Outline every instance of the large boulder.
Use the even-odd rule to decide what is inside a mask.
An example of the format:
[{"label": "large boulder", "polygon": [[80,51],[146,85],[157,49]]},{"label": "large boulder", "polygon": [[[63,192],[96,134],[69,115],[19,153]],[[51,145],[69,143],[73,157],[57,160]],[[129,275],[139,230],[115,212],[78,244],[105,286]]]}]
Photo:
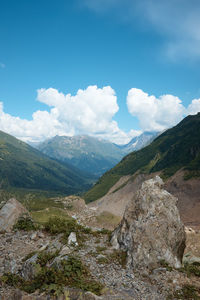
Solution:
[{"label": "large boulder", "polygon": [[182,259],[185,246],[185,242],[186,238],[183,224],[182,224],[177,206],[177,199],[165,190],[161,188],[163,181],[158,175],[153,179],[148,180],[143,183],[141,188],[134,196],[127,206],[122,220],[118,227],[114,230],[111,241],[114,248],[122,249],[127,251],[127,265],[136,269],[146,268],[150,270],[160,266],[161,262],[167,263],[173,267],[177,268],[181,267]]},{"label": "large boulder", "polygon": [[9,199],[6,204],[1,208],[0,213],[0,232],[8,232],[12,230],[13,226],[17,221],[20,216],[24,214],[28,214],[28,212],[24,206],[14,198]]}]

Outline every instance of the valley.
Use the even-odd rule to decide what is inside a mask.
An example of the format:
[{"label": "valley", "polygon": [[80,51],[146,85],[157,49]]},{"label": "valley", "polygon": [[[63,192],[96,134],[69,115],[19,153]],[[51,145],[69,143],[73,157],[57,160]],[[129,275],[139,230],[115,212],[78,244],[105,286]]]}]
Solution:
[{"label": "valley", "polygon": [[[176,126],[155,137],[151,143],[140,150],[129,153],[118,163],[99,178],[103,165],[110,166],[103,157],[98,172],[94,165],[98,163],[98,155],[92,155],[94,147],[101,153],[119,153],[116,145],[86,137],[69,138],[59,137],[44,143],[43,153],[5,133],[0,134],[1,159],[0,222],[0,248],[2,252],[2,261],[0,258],[0,296],[2,300],[30,300],[65,299],[66,295],[71,300],[84,300],[149,299],[199,299],[200,292],[199,279],[200,241],[200,197],[199,171],[200,127],[200,114],[188,117]],[[82,273],[70,273],[73,279],[69,282],[64,265],[74,269],[78,265]],[[144,243],[137,249],[129,241],[129,236],[138,243]],[[72,153],[76,159],[76,167],[67,160]],[[20,218],[17,208],[23,205]],[[84,158],[88,146],[88,155],[92,160]],[[151,255],[148,259],[144,251],[150,251]],[[139,234],[143,225],[143,237]],[[153,247],[146,249],[149,245],[161,245]],[[11,200],[12,205],[5,208]],[[77,168],[83,163],[82,170]],[[180,249],[175,249],[180,242]],[[89,150],[89,141],[92,150]],[[178,265],[175,250],[179,261]],[[84,278],[87,272],[88,279]],[[15,222],[11,224],[14,216]],[[36,263],[38,270],[34,269]],[[73,239],[72,245],[69,239]],[[169,257],[166,253],[172,253]],[[11,212],[12,218],[8,217]],[[162,230],[157,229],[164,226]]]}]

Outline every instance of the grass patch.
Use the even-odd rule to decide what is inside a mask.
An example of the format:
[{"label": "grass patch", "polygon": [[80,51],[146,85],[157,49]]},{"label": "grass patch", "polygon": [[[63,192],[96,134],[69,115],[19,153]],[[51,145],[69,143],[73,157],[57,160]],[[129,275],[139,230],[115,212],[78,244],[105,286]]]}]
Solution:
[{"label": "grass patch", "polygon": [[31,212],[31,215],[33,219],[37,222],[41,224],[46,224],[44,223],[48,222],[49,218],[53,217],[57,217],[65,219],[69,219],[67,212],[60,208],[53,207],[49,207],[45,209],[40,211],[35,211]]},{"label": "grass patch", "polygon": [[115,227],[118,225],[121,219],[121,217],[115,215],[109,212],[105,211],[104,210],[101,214],[96,217],[96,218],[98,222],[98,223],[102,224],[106,227],[105,225],[107,225]]}]

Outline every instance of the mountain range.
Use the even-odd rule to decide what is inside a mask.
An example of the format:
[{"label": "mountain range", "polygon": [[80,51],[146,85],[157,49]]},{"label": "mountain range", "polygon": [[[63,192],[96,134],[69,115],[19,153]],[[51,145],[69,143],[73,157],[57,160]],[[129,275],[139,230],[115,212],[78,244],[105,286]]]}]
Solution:
[{"label": "mountain range", "polygon": [[80,135],[72,137],[66,136],[55,136],[54,138],[47,140],[36,146],[36,148],[42,152],[50,157],[69,164],[74,166],[85,172],[89,172],[96,178],[97,178],[117,164],[125,155],[133,151],[140,149],[145,146],[153,140],[158,134],[157,132],[145,132],[139,136],[132,139],[128,144],[124,145],[118,145],[102,139],[100,139],[85,135]]},{"label": "mountain range", "polygon": [[69,195],[88,189],[92,181],[91,177],[72,166],[52,159],[47,156],[36,149],[6,133],[0,131],[0,189],[19,189],[51,191]]}]

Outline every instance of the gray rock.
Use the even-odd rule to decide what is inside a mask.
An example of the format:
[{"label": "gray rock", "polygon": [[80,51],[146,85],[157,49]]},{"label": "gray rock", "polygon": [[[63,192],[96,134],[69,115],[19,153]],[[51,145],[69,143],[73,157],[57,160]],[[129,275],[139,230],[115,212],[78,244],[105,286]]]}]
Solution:
[{"label": "gray rock", "polygon": [[69,255],[62,255],[64,256],[58,255],[60,256],[55,257],[53,261],[49,264],[49,267],[55,267],[59,269],[63,268],[62,267],[62,263],[63,261],[67,261],[69,257],[67,256]]},{"label": "gray rock", "polygon": [[31,234],[30,239],[35,241],[36,239],[37,241],[38,237],[37,232],[35,232]]},{"label": "gray rock", "polygon": [[7,232],[11,231],[14,225],[17,221],[20,216],[24,214],[28,214],[28,212],[23,205],[14,198],[9,199],[6,204],[1,208],[0,213],[0,232]]},{"label": "gray rock", "polygon": [[35,263],[37,262],[38,255],[36,252],[36,254],[32,256],[32,257],[25,261],[26,262],[22,265],[22,269],[21,273],[22,277],[26,280],[32,280],[35,276],[39,270],[40,267],[39,264]]},{"label": "gray rock", "polygon": [[73,245],[78,246],[77,238],[76,237],[76,233],[75,232],[71,232],[68,238],[68,245]]},{"label": "gray rock", "polygon": [[70,248],[66,246],[63,246],[59,254],[60,256],[64,256],[70,253]]},{"label": "gray rock", "polygon": [[183,259],[183,263],[188,264],[193,264],[198,263],[200,266],[200,257],[197,257],[191,254],[187,254],[185,255],[184,255]]},{"label": "gray rock", "polygon": [[160,177],[156,176],[155,178],[144,182],[141,188],[134,197],[132,201],[128,204],[121,222],[114,232],[111,240],[113,247],[122,249],[127,251],[128,257],[127,266],[139,269],[145,268],[150,269],[158,268],[160,265],[160,261],[163,260],[172,266],[177,268],[181,267],[182,259],[185,246],[185,242],[186,238],[184,228],[176,205],[177,199],[169,193],[161,188],[163,183]]}]

